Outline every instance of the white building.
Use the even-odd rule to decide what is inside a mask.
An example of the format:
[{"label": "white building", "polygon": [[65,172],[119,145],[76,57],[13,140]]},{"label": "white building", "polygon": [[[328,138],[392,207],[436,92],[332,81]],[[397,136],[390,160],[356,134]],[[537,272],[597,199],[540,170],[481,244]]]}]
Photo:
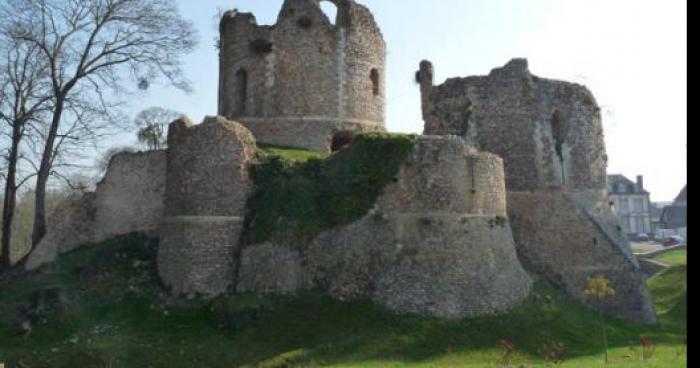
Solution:
[{"label": "white building", "polygon": [[631,239],[635,239],[638,234],[646,234],[652,237],[650,193],[644,189],[643,180],[643,176],[639,175],[636,182],[634,182],[622,175],[609,175],[607,179],[608,191],[615,211],[620,218],[623,229]]}]

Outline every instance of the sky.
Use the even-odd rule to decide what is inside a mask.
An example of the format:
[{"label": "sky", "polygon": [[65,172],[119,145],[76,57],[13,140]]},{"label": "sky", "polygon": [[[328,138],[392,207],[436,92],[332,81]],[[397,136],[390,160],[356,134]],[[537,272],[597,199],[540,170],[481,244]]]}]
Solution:
[{"label": "sky", "polygon": [[[515,57],[528,58],[531,73],[541,77],[565,80],[586,85],[593,93],[603,112],[603,122],[609,162],[608,173],[623,174],[634,180],[637,175],[644,175],[646,188],[654,201],[671,201],[687,182],[687,4],[682,0],[357,0],[372,10],[387,43],[387,129],[394,132],[421,133],[423,128],[420,110],[420,91],[412,79],[420,61],[426,58],[434,63],[436,85],[450,77],[488,74],[491,69],[502,66]],[[219,9],[237,9],[255,14],[259,24],[273,24],[284,0],[177,0],[181,13],[195,24],[201,34],[198,50],[184,58],[184,70],[193,83],[195,92],[188,94],[162,86],[155,86],[132,100],[126,111],[133,117],[142,109],[152,106],[161,106],[182,112],[196,122],[217,112],[218,55],[214,45],[218,30],[216,16]],[[136,144],[135,134],[131,132],[113,137],[104,148]]]}]

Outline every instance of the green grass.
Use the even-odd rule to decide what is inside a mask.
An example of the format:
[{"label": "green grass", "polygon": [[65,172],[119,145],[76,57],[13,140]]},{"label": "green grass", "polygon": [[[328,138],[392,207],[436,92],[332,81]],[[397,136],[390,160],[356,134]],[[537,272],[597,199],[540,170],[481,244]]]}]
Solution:
[{"label": "green grass", "polygon": [[386,185],[395,178],[400,166],[414,147],[416,136],[382,133],[358,134],[352,146],[330,155],[325,155],[299,150],[268,147],[263,148],[262,162],[253,169],[253,176],[256,183],[256,192],[247,205],[251,214],[246,239],[247,243],[259,243],[270,241],[285,243],[302,248],[322,231],[357,220],[369,211]]},{"label": "green grass", "polygon": [[648,281],[648,286],[652,289],[654,297],[656,311],[662,323],[667,326],[674,326],[679,329],[685,328],[687,315],[687,265],[678,265],[662,271],[652,277]]},{"label": "green grass", "polygon": [[661,254],[652,258],[655,260],[664,263],[670,266],[687,265],[687,249],[679,249],[673,251]]},{"label": "green grass", "polygon": [[300,162],[307,161],[311,159],[324,159],[330,156],[330,153],[311,151],[289,147],[285,147],[266,144],[258,143],[259,153],[263,158],[263,160],[269,159],[271,157],[281,157],[290,161]]},{"label": "green grass", "polygon": [[[563,367],[602,367],[602,339],[596,313],[569,299],[542,281],[537,281],[533,293],[524,304],[506,315],[451,321],[407,315],[395,315],[368,301],[341,303],[312,291],[297,297],[238,295],[223,297],[210,301],[172,299],[165,294],[158,281],[154,263],[156,244],[137,234],[114,239],[94,247],[80,249],[61,257],[55,271],[15,276],[0,283],[0,361],[13,368],[21,361],[24,367],[105,367],[118,368],[159,367],[282,367],[305,366],[366,367],[495,367],[501,356],[499,340],[509,340],[516,348],[511,364],[532,367],[548,366],[541,348],[549,342],[561,342],[565,346]],[[686,266],[680,266],[660,273],[649,281],[662,322],[661,326],[649,327],[613,320],[608,321],[611,367],[677,367],[687,365],[684,351]],[[43,299],[37,312],[39,322],[27,337],[19,327],[21,311]],[[639,341],[643,334],[659,345],[653,357],[643,363]]]}]

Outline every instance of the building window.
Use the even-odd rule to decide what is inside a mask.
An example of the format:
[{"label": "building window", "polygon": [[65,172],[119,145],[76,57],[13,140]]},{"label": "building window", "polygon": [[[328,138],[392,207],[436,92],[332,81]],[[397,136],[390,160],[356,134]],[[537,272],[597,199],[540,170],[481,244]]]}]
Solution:
[{"label": "building window", "polygon": [[629,216],[625,216],[622,218],[622,222],[623,228],[625,233],[629,233],[632,231],[631,228],[631,223],[630,218]]},{"label": "building window", "polygon": [[636,232],[639,233],[647,233],[648,231],[646,228],[644,218],[645,217],[639,216],[635,218],[636,224]]},{"label": "building window", "polygon": [[620,212],[624,213],[628,213],[629,211],[629,203],[627,198],[620,198],[619,201],[619,208]]},{"label": "building window", "polygon": [[374,95],[377,96],[380,94],[380,88],[379,83],[380,85],[380,79],[379,72],[376,68],[371,70],[370,77],[372,84],[372,90]]},{"label": "building window", "polygon": [[641,213],[644,212],[644,202],[642,198],[636,198],[638,199],[634,199],[634,208],[635,212]]}]

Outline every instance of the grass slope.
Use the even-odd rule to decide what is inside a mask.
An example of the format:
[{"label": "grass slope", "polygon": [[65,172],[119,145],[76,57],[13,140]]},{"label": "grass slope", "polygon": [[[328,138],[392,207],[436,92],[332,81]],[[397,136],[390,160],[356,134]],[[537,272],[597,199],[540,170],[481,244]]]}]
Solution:
[{"label": "grass slope", "polygon": [[687,249],[679,249],[666,253],[660,254],[652,258],[655,260],[666,264],[670,266],[676,266],[683,265],[687,264]]},{"label": "grass slope", "polygon": [[[18,275],[4,279],[0,285],[0,359],[10,367],[109,367],[113,368],[164,367],[281,367],[304,366],[369,367],[497,367],[503,353],[498,341],[506,340],[514,345],[514,353],[509,364],[531,367],[549,366],[542,346],[556,342],[564,343],[564,367],[602,367],[601,332],[596,313],[565,297],[540,280],[536,284],[535,291],[522,306],[503,316],[450,321],[422,317],[394,315],[369,302],[340,303],[314,292],[295,297],[241,295],[222,297],[212,301],[178,300],[165,295],[158,282],[154,262],[156,244],[137,234],[109,240],[96,247],[84,248],[62,256],[54,270],[43,273]],[[663,325],[656,328],[609,320],[607,332],[610,338],[612,367],[678,367],[687,365],[684,352],[685,306],[685,267],[676,267],[659,274],[648,282],[656,298]],[[651,359],[643,363],[638,341],[643,334],[659,345]],[[27,334],[19,327],[27,317],[36,321],[31,333]]]}]

